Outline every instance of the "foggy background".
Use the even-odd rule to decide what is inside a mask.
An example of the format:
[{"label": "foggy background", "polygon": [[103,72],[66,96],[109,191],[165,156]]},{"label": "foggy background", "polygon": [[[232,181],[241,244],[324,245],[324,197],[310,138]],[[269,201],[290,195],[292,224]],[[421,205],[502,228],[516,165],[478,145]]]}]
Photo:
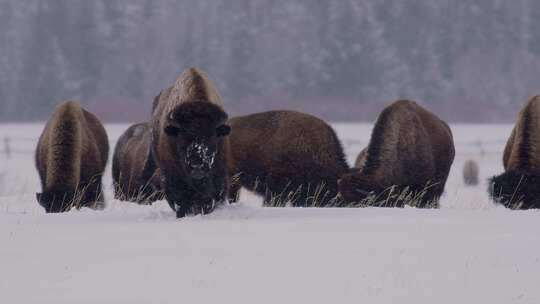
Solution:
[{"label": "foggy background", "polygon": [[78,100],[105,121],[139,121],[148,119],[152,98],[172,83],[185,67],[196,66],[206,71],[219,89],[229,113],[234,115],[274,109],[295,109],[311,113],[332,121],[373,121],[384,106],[399,98],[414,99],[447,120],[455,122],[513,122],[518,110],[528,97],[540,93],[540,0],[447,1],[351,0],[327,1],[297,0],[113,0],[0,0],[0,121],[28,121],[45,120],[58,102],[68,99]]}]

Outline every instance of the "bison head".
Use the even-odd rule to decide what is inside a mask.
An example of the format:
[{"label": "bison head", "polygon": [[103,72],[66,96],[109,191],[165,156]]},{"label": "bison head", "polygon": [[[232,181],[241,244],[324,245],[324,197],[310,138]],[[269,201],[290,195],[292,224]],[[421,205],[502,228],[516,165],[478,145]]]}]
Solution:
[{"label": "bison head", "polygon": [[495,202],[511,209],[536,209],[540,208],[540,191],[538,185],[540,185],[540,175],[533,173],[523,172],[516,170],[509,170],[500,175],[492,177],[489,182],[489,193]]},{"label": "bison head", "polygon": [[349,173],[342,176],[338,182],[338,186],[339,192],[341,196],[345,202],[350,203],[354,202],[357,203],[362,201],[370,197],[377,190],[372,184],[372,180],[369,178],[363,175],[359,169],[354,169]]},{"label": "bison head", "polygon": [[39,204],[45,209],[47,213],[59,213],[69,211],[74,204],[77,196],[74,191],[45,191],[42,193],[36,193],[36,198]]},{"label": "bison head", "polygon": [[207,102],[200,102],[196,101],[183,103],[172,110],[167,116],[163,131],[169,146],[172,150],[176,162],[191,179],[196,180],[202,180],[208,177],[214,165],[214,162],[225,137],[230,133],[231,129],[226,123],[228,116],[221,108],[214,104]]}]

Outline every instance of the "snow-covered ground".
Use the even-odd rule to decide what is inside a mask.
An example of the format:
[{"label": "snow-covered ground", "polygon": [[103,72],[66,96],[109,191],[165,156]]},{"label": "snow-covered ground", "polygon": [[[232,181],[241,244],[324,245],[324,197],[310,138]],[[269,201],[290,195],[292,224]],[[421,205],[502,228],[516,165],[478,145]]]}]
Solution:
[{"label": "snow-covered ground", "polygon": [[[0,125],[0,303],[320,303],[540,303],[540,211],[510,211],[493,205],[488,199],[485,182],[477,187],[464,187],[461,174],[463,164],[468,158],[479,162],[482,180],[502,171],[502,150],[511,129],[511,125],[452,125],[457,153],[440,210],[392,209],[318,209],[262,208],[259,198],[244,192],[239,204],[224,207],[210,215],[176,220],[166,203],[160,201],[152,206],[139,206],[110,199],[113,193],[108,189],[108,208],[104,211],[83,210],[47,216],[35,200],[35,192],[40,190],[38,176],[34,168],[33,151],[42,125]],[[362,124],[335,124],[351,163],[369,139],[371,126]],[[111,149],[127,125],[108,125]],[[10,139],[12,154],[8,160],[3,153],[5,137]],[[104,184],[111,184],[110,165]]]}]

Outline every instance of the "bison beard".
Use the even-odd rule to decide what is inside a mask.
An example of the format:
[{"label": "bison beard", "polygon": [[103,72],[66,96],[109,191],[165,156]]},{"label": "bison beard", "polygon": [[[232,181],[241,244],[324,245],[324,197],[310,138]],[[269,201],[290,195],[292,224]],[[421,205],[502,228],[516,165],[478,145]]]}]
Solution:
[{"label": "bison beard", "polygon": [[[214,180],[209,177],[197,180],[193,179],[191,180],[175,179],[173,178],[164,180],[165,194],[170,207],[176,212],[176,216],[179,218],[183,217],[189,214],[206,214],[212,212],[217,203],[223,202],[225,195],[224,181]],[[220,185],[220,188],[216,188],[216,185]]]},{"label": "bison beard", "polygon": [[183,217],[189,214],[204,214],[212,212],[216,205],[223,202],[228,188],[226,166],[224,158],[225,154],[225,137],[230,133],[230,128],[224,124],[228,116],[216,105],[205,102],[186,102],[176,107],[169,117],[163,132],[166,137],[162,145],[154,146],[153,150],[154,156],[159,160],[159,166],[162,173],[162,184],[166,198],[170,206],[176,213],[177,217]]}]

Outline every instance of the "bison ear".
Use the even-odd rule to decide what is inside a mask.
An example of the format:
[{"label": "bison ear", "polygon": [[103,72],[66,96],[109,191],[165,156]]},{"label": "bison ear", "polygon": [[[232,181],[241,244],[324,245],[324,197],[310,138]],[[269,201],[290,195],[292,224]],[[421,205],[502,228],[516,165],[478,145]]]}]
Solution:
[{"label": "bison ear", "polygon": [[172,126],[166,126],[164,130],[167,135],[173,137],[177,136],[178,135],[180,131],[179,128]]},{"label": "bison ear", "polygon": [[36,193],[36,198],[38,202],[41,202],[42,193]]},{"label": "bison ear", "polygon": [[216,135],[219,137],[224,137],[230,134],[231,130],[231,127],[227,125],[222,125],[216,128]]}]

